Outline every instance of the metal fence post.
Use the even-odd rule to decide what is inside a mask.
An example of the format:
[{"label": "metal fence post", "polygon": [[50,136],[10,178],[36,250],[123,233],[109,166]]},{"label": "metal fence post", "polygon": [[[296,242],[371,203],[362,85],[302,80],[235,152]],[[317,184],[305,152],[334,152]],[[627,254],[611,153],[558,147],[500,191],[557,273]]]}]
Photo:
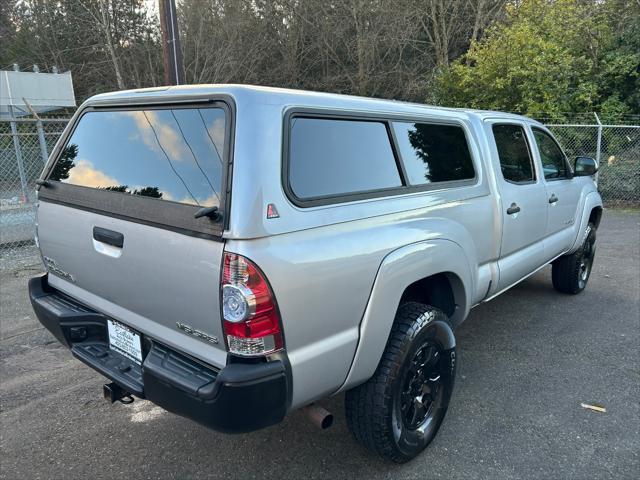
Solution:
[{"label": "metal fence post", "polygon": [[[27,100],[23,96],[23,100],[26,106],[36,120],[36,127],[39,141],[41,157],[45,166],[48,159],[48,154],[46,142],[45,140],[43,124],[40,117]],[[34,70],[36,67],[34,64]]]},{"label": "metal fence post", "polygon": [[30,200],[28,194],[28,188],[24,169],[22,153],[20,143],[17,127],[12,106],[9,105],[10,120],[10,124],[12,135],[14,147],[22,191],[25,202],[29,202]]},{"label": "metal fence post", "polygon": [[44,130],[42,122],[38,117],[36,124],[39,141],[41,157],[44,165],[46,165],[48,158],[48,152],[44,134]]},{"label": "metal fence post", "polygon": [[[598,126],[597,131],[596,154],[596,162],[599,168],[600,167],[601,157],[601,147],[603,127],[598,115],[595,111],[594,114]],[[599,175],[597,171],[593,179],[597,187],[599,179]]]},{"label": "metal fence post", "polygon": [[595,119],[598,126],[597,133],[596,156],[596,161],[599,167],[600,164],[601,156],[601,151],[602,131],[603,127],[598,115],[594,112]]}]

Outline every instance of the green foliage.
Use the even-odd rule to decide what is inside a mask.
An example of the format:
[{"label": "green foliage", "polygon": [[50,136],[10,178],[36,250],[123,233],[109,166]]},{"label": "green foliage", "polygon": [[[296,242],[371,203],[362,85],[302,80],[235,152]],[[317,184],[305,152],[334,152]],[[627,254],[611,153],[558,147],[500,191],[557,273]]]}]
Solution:
[{"label": "green foliage", "polygon": [[[640,111],[640,3],[636,0],[408,0],[393,2],[377,0],[177,0],[185,78],[188,83],[251,83],[417,101],[427,100],[439,104],[508,110],[563,120],[564,112],[599,111],[604,121],[615,122],[618,116]],[[50,72],[53,66],[72,71],[77,100],[108,90],[162,85],[162,46],[158,17],[149,10],[154,3],[144,0],[1,0],[0,5],[0,67],[9,69],[13,62],[28,70],[33,63]]]},{"label": "green foliage", "polygon": [[535,116],[542,113],[556,120],[562,120],[567,112],[602,111],[605,121],[627,113],[640,113],[640,17],[638,4],[630,0],[611,1],[535,0],[525,0],[508,8],[506,21],[491,28],[483,39],[472,44],[468,52],[436,77],[434,91],[436,101],[446,105],[513,111]]}]

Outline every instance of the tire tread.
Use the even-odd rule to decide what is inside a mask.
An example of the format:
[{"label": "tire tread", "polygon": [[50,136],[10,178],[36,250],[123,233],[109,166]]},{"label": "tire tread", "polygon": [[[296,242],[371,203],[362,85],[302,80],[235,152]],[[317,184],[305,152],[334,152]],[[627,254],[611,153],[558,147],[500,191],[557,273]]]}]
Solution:
[{"label": "tire tread", "polygon": [[448,322],[447,317],[439,309],[415,302],[407,302],[400,306],[390,333],[383,355],[373,376],[365,383],[346,392],[345,401],[347,425],[357,441],[371,451],[388,460],[398,463],[403,463],[411,459],[398,450],[389,439],[394,434],[390,430],[389,419],[391,412],[394,376],[401,368],[400,360],[405,349],[409,348],[410,341],[426,323],[438,318]]}]

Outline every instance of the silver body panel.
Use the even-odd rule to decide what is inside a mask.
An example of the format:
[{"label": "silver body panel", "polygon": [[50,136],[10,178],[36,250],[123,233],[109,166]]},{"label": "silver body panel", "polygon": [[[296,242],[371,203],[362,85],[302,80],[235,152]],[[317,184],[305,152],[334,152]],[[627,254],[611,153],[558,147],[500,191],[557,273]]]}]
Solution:
[{"label": "silver body panel", "polygon": [[[44,257],[52,259],[65,272],[72,276],[72,280],[59,277],[50,271],[50,284],[91,307],[124,323],[166,344],[219,367],[226,365],[226,353],[219,316],[219,281],[223,243],[191,237],[165,230],[47,202],[40,202],[38,214],[39,245]],[[93,239],[92,230],[95,225],[124,233],[125,243],[117,257],[100,250],[100,243]],[[178,321],[219,339],[219,343],[205,342],[177,328]]]},{"label": "silver body panel", "polygon": [[[220,265],[223,249],[247,256],[264,271],[278,302],[292,377],[292,409],[358,384],[370,378],[383,351],[401,294],[410,283],[433,274],[446,273],[453,287],[457,307],[451,321],[459,325],[473,306],[510,287],[556,257],[578,247],[591,209],[602,205],[593,180],[586,177],[550,182],[544,181],[535,142],[531,142],[538,178],[532,185],[510,185],[502,179],[490,126],[493,121],[523,124],[531,137],[530,125],[543,126],[527,118],[509,114],[437,108],[391,101],[268,88],[229,85],[181,87],[98,95],[88,105],[126,105],[201,100],[217,94],[227,94],[235,101],[235,132],[229,225],[222,242],[191,237],[174,232],[43,202],[39,209],[39,234],[42,253],[57,260],[64,270],[77,277],[77,284],[51,274],[55,286],[86,303],[178,349],[219,367],[226,363],[219,308]],[[471,185],[444,187],[398,195],[304,208],[295,205],[284,193],[282,177],[284,118],[291,109],[319,109],[331,113],[378,114],[395,118],[453,123],[465,128],[477,174]],[[127,241],[118,259],[91,243],[90,228],[97,224],[124,232]],[[222,340],[215,346],[176,329],[175,321],[182,321]],[[267,204],[275,205],[280,217],[267,219]],[[523,209],[516,216],[505,214],[512,202]],[[561,200],[552,206],[546,199],[554,192]]]}]

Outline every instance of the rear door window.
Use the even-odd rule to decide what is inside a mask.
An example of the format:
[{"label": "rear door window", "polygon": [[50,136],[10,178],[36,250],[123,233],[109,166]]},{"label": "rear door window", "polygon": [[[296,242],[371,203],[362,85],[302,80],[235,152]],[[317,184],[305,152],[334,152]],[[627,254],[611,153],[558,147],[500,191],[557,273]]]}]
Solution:
[{"label": "rear door window", "polygon": [[492,129],[498,152],[502,175],[505,180],[514,183],[527,183],[535,181],[535,176],[533,164],[525,132],[523,127],[519,125],[509,124],[495,124]]},{"label": "rear door window", "polygon": [[472,158],[463,128],[456,125],[449,125],[407,122],[393,122],[393,127],[408,180],[411,185],[422,185],[440,182],[472,180],[475,176]]},{"label": "rear door window", "polygon": [[398,187],[402,186],[402,182],[385,122],[318,118],[293,117],[291,123],[288,166],[290,189],[298,199],[310,199],[346,195]]},{"label": "rear door window", "polygon": [[219,206],[221,199],[225,134],[225,111],[221,108],[154,108],[145,110],[115,111],[90,111],[84,114],[67,142],[50,174],[49,179],[69,184],[122,194],[152,198],[185,204],[203,206]]}]

